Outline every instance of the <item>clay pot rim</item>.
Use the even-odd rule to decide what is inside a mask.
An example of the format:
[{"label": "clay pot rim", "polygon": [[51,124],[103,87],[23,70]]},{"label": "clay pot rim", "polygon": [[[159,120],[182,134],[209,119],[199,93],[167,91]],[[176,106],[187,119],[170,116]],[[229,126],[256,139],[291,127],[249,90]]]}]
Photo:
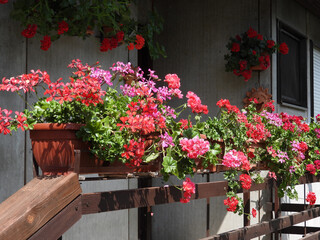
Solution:
[{"label": "clay pot rim", "polygon": [[33,126],[33,130],[78,130],[83,126],[85,126],[85,124],[73,123],[38,123]]}]

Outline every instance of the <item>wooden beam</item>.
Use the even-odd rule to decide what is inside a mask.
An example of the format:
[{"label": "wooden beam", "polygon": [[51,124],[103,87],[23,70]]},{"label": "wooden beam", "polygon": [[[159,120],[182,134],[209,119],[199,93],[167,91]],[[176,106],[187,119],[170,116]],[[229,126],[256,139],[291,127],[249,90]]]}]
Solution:
[{"label": "wooden beam", "polygon": [[308,234],[304,237],[299,240],[319,240],[320,238],[320,231],[319,231],[317,232],[316,232]]},{"label": "wooden beam", "polygon": [[[281,207],[281,211],[292,212],[299,212],[309,208],[313,208],[308,204],[296,204],[286,203],[282,203],[280,209]],[[314,205],[313,207],[320,207],[320,205]]]},{"label": "wooden beam", "polygon": [[[282,234],[293,234],[304,235],[305,233],[305,227],[299,226],[291,226],[293,227],[286,228],[282,230],[281,231]],[[320,228],[318,227],[306,227],[306,233],[311,233],[315,232],[320,231]]]},{"label": "wooden beam", "polygon": [[80,219],[82,215],[81,206],[81,195],[80,195],[68,205],[41,228],[34,234],[27,240],[42,240],[44,239],[49,240],[57,240],[64,233],[76,223]]},{"label": "wooden beam", "polygon": [[81,189],[78,180],[77,174],[73,173],[66,176],[35,178],[6,200],[0,204],[0,239],[26,239],[32,235],[72,201],[81,194]]},{"label": "wooden beam", "polygon": [[[179,202],[182,196],[182,192],[177,188],[173,186],[169,186],[167,187],[152,187],[124,190],[106,192],[102,192],[83,194],[82,201],[82,208],[83,214],[89,214],[110,211],[133,208],[152,206],[160,204]],[[218,181],[216,182],[196,183],[196,193],[192,197],[192,199],[200,199],[218,196],[225,196],[228,189],[228,185],[227,181]],[[261,184],[253,184],[251,192],[264,189],[269,185],[266,182]]]},{"label": "wooden beam", "polygon": [[224,233],[218,235],[214,235],[201,240],[218,240],[225,239],[232,240],[245,239],[249,239],[274,232],[291,226],[320,216],[320,207],[309,209],[301,212],[286,216],[282,216],[276,219],[269,221],[265,221],[261,223],[242,228]]}]

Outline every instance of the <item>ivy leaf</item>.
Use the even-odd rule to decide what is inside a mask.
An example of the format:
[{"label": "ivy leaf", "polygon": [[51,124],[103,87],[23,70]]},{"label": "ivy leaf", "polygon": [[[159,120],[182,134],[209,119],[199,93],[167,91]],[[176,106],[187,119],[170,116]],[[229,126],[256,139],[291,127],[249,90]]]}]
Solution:
[{"label": "ivy leaf", "polygon": [[176,171],[177,169],[177,163],[171,156],[167,156],[163,158],[163,160],[162,164],[164,168],[164,171],[167,173],[172,173]]},{"label": "ivy leaf", "polygon": [[216,155],[220,154],[222,150],[220,145],[216,143],[214,147],[215,148],[209,151],[213,152],[211,153],[216,156]]},{"label": "ivy leaf", "polygon": [[161,153],[153,153],[148,156],[146,158],[144,161],[144,162],[148,163],[158,158],[160,154]]}]

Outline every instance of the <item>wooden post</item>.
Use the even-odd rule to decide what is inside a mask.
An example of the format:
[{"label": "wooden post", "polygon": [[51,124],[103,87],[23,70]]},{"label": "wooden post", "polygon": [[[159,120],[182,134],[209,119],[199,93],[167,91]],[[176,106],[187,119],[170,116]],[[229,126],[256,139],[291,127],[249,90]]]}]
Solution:
[{"label": "wooden post", "polygon": [[249,219],[250,215],[250,190],[243,190],[243,194],[244,208],[244,213],[243,218],[244,222],[244,226],[249,226],[250,224],[250,217]]},{"label": "wooden post", "polygon": [[[150,206],[146,206],[148,207],[140,207],[138,210],[138,235],[139,239],[151,240],[152,222],[152,218],[151,220],[152,214],[152,207]],[[152,179],[150,178],[140,178],[142,179],[138,179],[138,187],[141,188],[150,187],[152,184]]]},{"label": "wooden post", "polygon": [[[279,218],[281,214],[280,203],[280,199],[278,195],[278,188],[276,187],[274,187],[274,205],[275,219]],[[281,232],[276,231],[275,234],[275,240],[279,240],[279,239],[281,240]]]}]

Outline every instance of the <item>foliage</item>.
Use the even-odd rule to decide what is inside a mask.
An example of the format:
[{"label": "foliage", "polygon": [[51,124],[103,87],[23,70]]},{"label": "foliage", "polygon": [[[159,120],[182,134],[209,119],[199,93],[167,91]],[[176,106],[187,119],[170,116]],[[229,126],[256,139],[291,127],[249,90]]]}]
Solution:
[{"label": "foliage", "polygon": [[18,0],[14,2],[14,7],[11,13],[11,17],[20,22],[24,29],[21,34],[27,38],[31,38],[37,34],[43,36],[43,40],[41,40],[41,49],[46,51],[50,48],[51,42],[57,40],[63,35],[74,36],[78,36],[84,39],[94,34],[94,31],[101,33],[101,44],[100,51],[106,51],[111,50],[123,44],[127,45],[129,50],[135,49],[140,49],[144,46],[145,40],[151,56],[154,59],[165,55],[164,47],[154,40],[154,36],[162,31],[162,24],[163,20],[155,10],[151,11],[147,21],[143,23],[139,22],[132,16],[131,9],[134,4],[132,0],[126,0],[122,1],[116,0],[103,0],[105,1],[95,0],[90,1],[82,0],[22,0]]},{"label": "foliage", "polygon": [[250,27],[249,30],[235,37],[231,37],[226,47],[230,52],[224,56],[227,62],[225,68],[227,72],[233,72],[235,75],[244,77],[245,82],[250,79],[252,74],[252,67],[256,66],[260,66],[261,70],[266,70],[270,65],[270,55],[278,51],[283,54],[288,54],[288,46],[284,43],[278,44],[271,40],[267,40],[260,34]]},{"label": "foliage", "polygon": [[[52,82],[48,73],[39,70],[8,79],[4,78],[0,87],[0,91],[16,92],[24,99],[20,92],[38,95],[37,87],[44,87],[44,96],[23,112],[16,112],[12,117],[12,111],[0,108],[0,132],[6,135],[19,128],[23,130],[31,129],[35,123],[47,122],[62,123],[79,123],[84,125],[76,135],[90,144],[91,153],[104,161],[120,161],[130,166],[138,166],[162,159],[161,173],[166,181],[172,174],[183,180],[188,175],[193,175],[197,168],[208,169],[222,166],[226,170],[224,175],[229,187],[225,204],[228,210],[243,215],[243,200],[236,194],[242,189],[250,189],[252,185],[263,181],[258,167],[267,163],[269,171],[268,176],[276,181],[280,196],[286,194],[292,198],[298,197],[294,187],[298,182],[299,178],[307,173],[318,175],[320,168],[320,115],[308,125],[302,117],[292,116],[286,113],[274,113],[273,102],[265,103],[261,112],[255,111],[259,103],[253,98],[247,108],[241,110],[226,99],[219,100],[216,105],[221,109],[218,116],[202,120],[203,114],[208,114],[208,109],[196,94],[190,91],[186,93],[187,102],[175,109],[171,108],[168,103],[173,98],[184,98],[180,89],[180,78],[175,74],[167,74],[163,81],[151,70],[145,75],[139,67],[117,62],[108,70],[104,70],[97,64],[90,66],[75,60],[68,66],[75,70],[67,83],[60,80]],[[183,197],[180,202],[189,202],[196,186],[188,179],[183,184]],[[188,107],[194,114],[186,119],[179,119],[179,114]]]}]

